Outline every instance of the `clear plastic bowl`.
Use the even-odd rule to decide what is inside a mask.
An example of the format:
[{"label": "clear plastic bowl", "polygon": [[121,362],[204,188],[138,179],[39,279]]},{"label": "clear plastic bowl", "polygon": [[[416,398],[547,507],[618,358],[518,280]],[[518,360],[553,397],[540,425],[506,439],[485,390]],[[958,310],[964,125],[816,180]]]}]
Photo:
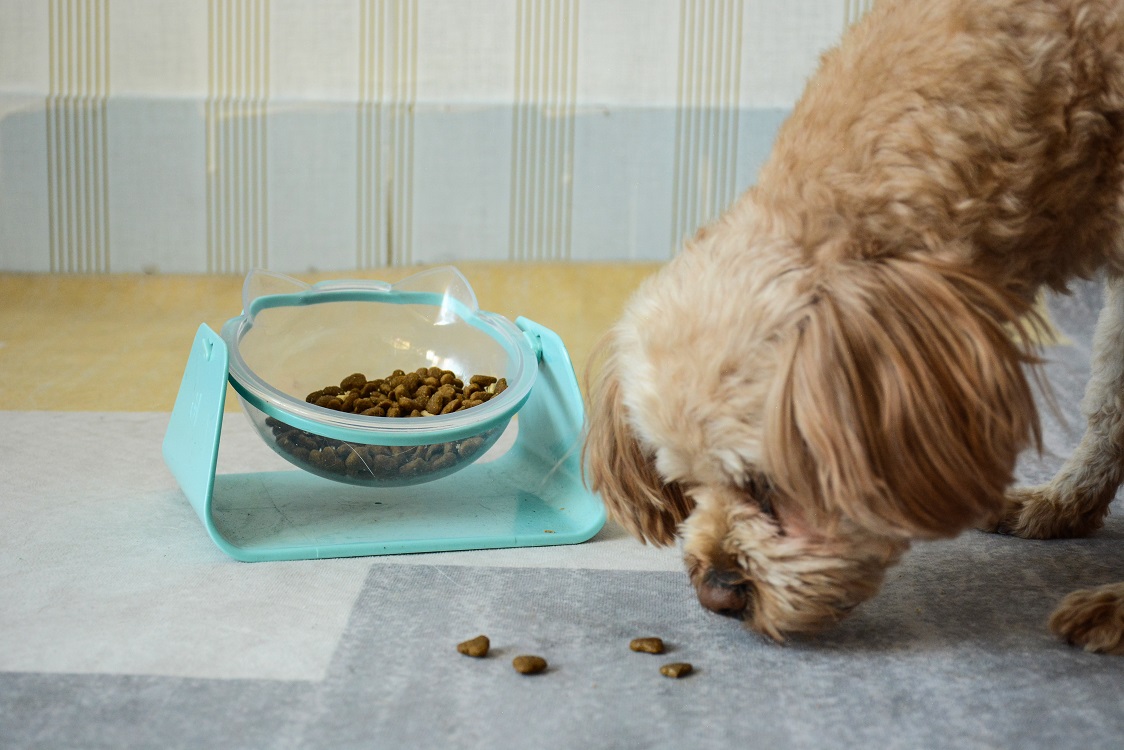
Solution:
[{"label": "clear plastic bowl", "polygon": [[[310,285],[272,272],[254,271],[247,277],[243,291],[243,314],[226,322],[221,332],[230,352],[229,378],[250,421],[268,446],[301,469],[334,481],[374,487],[412,485],[448,476],[471,464],[494,444],[529,395],[537,373],[537,355],[521,329],[504,317],[480,310],[470,285],[454,267],[429,270],[392,285],[376,281],[333,281]],[[306,402],[306,396],[358,371],[371,380],[388,377],[397,369],[408,373],[430,367],[452,371],[466,382],[473,374],[505,378],[508,388],[480,405],[448,414],[410,418],[369,416],[338,411]]]}]

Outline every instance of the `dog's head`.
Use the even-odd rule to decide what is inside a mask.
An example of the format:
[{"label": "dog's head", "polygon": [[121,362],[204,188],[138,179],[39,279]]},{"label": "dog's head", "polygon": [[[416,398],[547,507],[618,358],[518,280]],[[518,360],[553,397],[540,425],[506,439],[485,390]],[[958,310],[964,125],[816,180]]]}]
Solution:
[{"label": "dog's head", "polygon": [[685,559],[701,603],[711,610],[743,619],[751,628],[779,640],[789,633],[813,632],[838,620],[878,590],[885,569],[896,561],[914,538],[949,537],[997,513],[1019,452],[1039,435],[1033,396],[1021,366],[1032,358],[1017,339],[1026,302],[922,254],[842,259],[823,264],[779,240],[759,239],[726,227],[684,252],[638,290],[604,343],[596,376],[590,383],[590,429],[585,455],[587,471],[614,518],[641,539],[665,545],[682,536]]}]

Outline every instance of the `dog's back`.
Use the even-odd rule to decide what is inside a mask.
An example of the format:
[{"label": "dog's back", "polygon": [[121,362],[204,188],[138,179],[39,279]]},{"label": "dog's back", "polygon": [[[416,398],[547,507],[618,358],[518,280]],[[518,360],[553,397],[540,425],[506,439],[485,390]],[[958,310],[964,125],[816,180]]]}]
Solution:
[{"label": "dog's back", "polygon": [[788,229],[809,253],[865,256],[922,250],[969,262],[1001,285],[1028,296],[1041,284],[1061,289],[1072,276],[1088,276],[1105,263],[1124,269],[1124,256],[1113,240],[1121,234],[1121,185],[1124,180],[1124,4],[1111,0],[891,0],[879,4],[865,20],[849,31],[842,47],[829,53],[777,140],[773,157],[760,174],[756,198],[787,216]]}]

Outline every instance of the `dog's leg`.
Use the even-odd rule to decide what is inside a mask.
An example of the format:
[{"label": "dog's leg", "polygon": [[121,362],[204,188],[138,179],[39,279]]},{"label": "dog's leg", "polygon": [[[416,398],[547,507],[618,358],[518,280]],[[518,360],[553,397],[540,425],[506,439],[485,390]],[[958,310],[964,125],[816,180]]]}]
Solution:
[{"label": "dog's leg", "polygon": [[1049,621],[1049,628],[1054,634],[1072,644],[1082,646],[1086,651],[1120,655],[1124,655],[1124,583],[1104,585],[1094,589],[1076,591],[1068,595],[1055,610]]},{"label": "dog's leg", "polygon": [[[1099,316],[1094,337],[1092,373],[1081,407],[1087,421],[1086,431],[1076,450],[1049,483],[1036,487],[1014,489],[1009,494],[1005,517],[998,523],[998,530],[1027,538],[1050,538],[1084,536],[1100,528],[1124,474],[1124,279],[1114,278],[1106,282],[1104,306]],[[1124,582],[1071,593],[1056,608],[1049,621],[1050,631],[1065,641],[1090,651],[1111,654],[1124,654]]]},{"label": "dog's leg", "polygon": [[1026,538],[1042,539],[1086,536],[1101,527],[1124,474],[1124,278],[1110,278],[1105,284],[1105,302],[1098,319],[1093,342],[1092,373],[1081,407],[1087,422],[1086,431],[1077,448],[1049,483],[1035,487],[1017,488],[1010,491],[1004,515],[997,525],[997,530]]}]

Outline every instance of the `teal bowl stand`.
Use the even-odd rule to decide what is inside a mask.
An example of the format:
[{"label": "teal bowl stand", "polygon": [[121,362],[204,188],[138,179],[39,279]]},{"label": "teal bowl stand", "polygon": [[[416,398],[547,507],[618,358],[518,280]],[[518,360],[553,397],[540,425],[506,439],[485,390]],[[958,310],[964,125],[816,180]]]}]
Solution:
[{"label": "teal bowl stand", "polygon": [[327,480],[300,470],[239,474],[215,474],[228,384],[229,352],[222,338],[204,324],[197,331],[163,444],[164,459],[215,544],[232,558],[249,562],[572,544],[588,540],[601,529],[606,519],[603,503],[585,486],[579,461],[584,414],[573,365],[559,336],[524,317],[514,321],[530,340],[537,354],[539,373],[527,401],[514,418],[518,433],[510,449],[492,461],[475,463],[450,476],[410,487],[386,488],[357,487]]}]

